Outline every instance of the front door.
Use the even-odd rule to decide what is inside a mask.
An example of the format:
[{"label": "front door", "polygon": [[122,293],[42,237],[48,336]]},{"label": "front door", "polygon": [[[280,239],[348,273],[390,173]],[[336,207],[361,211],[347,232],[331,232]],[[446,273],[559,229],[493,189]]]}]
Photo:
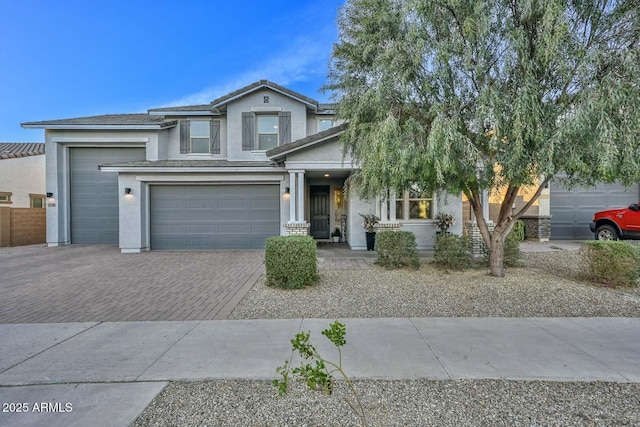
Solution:
[{"label": "front door", "polygon": [[329,212],[330,206],[329,200],[330,190],[330,186],[310,186],[310,215],[311,219],[310,234],[316,239],[328,239],[330,234],[329,230],[330,220],[330,216]]}]

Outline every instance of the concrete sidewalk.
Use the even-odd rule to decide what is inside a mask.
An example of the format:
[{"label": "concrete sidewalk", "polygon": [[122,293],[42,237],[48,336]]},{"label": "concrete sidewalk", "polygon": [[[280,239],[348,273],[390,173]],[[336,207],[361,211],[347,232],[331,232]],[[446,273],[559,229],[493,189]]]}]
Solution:
[{"label": "concrete sidewalk", "polygon": [[[0,402],[26,404],[27,413],[0,412],[0,425],[85,425],[128,426],[169,380],[232,379],[271,379],[276,377],[275,368],[290,357],[290,340],[299,330],[312,331],[312,340],[325,357],[333,359],[337,352],[319,332],[333,321],[328,319],[272,320],[34,324],[0,325]],[[640,318],[387,318],[383,319],[346,319],[347,343],[343,350],[343,365],[353,379],[487,379],[640,382]]]}]

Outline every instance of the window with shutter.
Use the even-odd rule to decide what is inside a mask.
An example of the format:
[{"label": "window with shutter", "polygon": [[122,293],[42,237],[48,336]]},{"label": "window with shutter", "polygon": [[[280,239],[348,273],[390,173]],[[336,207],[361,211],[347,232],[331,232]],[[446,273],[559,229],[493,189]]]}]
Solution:
[{"label": "window with shutter", "polygon": [[255,114],[250,112],[243,112],[242,115],[242,151],[251,151],[255,149],[254,134],[254,128]]},{"label": "window with shutter", "polygon": [[220,154],[220,144],[219,133],[220,121],[198,120],[182,120],[180,128],[180,153],[185,154]]}]

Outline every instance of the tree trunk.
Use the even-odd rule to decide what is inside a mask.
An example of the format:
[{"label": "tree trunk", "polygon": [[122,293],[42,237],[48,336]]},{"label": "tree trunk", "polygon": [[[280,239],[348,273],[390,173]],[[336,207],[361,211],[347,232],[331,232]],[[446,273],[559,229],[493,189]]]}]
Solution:
[{"label": "tree trunk", "polygon": [[505,238],[504,233],[496,232],[494,231],[491,236],[491,245],[489,249],[490,275],[496,277],[504,277],[505,274],[504,269],[504,248],[505,244],[504,242]]}]

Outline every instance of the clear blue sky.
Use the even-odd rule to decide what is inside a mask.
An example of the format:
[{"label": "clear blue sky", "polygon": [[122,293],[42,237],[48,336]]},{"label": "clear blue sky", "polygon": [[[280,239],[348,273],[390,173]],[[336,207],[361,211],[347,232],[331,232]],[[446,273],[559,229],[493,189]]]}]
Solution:
[{"label": "clear blue sky", "polygon": [[104,114],[146,112],[148,108],[203,103],[260,79],[268,79],[320,101],[328,100],[318,90],[325,81],[332,44],[337,40],[336,11],[346,0],[242,0],[154,1],[130,0],[101,1],[81,0],[20,0],[4,2],[0,16],[0,142],[43,142],[44,130],[22,130],[20,122],[57,119]]}]

